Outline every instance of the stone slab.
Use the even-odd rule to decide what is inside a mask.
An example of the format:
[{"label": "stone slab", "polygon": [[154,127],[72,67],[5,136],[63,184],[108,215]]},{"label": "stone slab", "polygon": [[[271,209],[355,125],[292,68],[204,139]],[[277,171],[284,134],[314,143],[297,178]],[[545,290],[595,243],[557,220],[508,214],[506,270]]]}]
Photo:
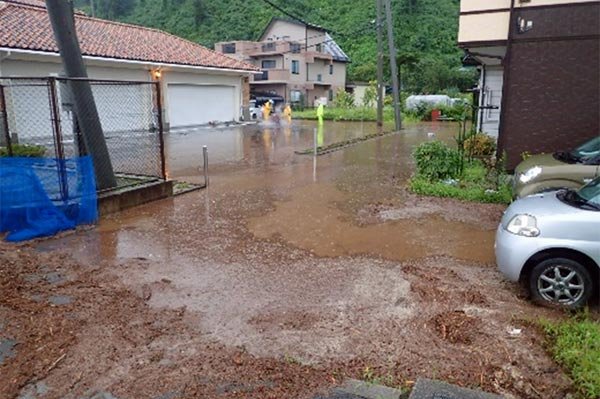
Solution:
[{"label": "stone slab", "polygon": [[426,379],[418,379],[408,399],[503,399],[501,396],[484,392],[479,390],[468,389],[449,384],[441,381]]},{"label": "stone slab", "polygon": [[362,399],[400,399],[402,395],[402,391],[392,388],[367,382],[353,379],[347,379],[341,387],[336,388],[335,392],[354,395]]},{"label": "stone slab", "polygon": [[0,339],[0,365],[4,364],[3,363],[6,358],[11,358],[15,356],[14,349],[16,345],[16,341],[11,339]]}]

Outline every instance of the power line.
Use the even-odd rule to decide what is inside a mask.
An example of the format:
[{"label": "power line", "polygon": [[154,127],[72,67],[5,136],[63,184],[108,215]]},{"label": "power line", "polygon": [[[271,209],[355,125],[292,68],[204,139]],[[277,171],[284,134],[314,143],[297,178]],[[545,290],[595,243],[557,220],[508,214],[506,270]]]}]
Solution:
[{"label": "power line", "polygon": [[[368,31],[374,29],[373,25],[369,22],[369,26],[364,27],[351,32],[341,34],[338,36],[345,37],[351,37]],[[325,40],[314,43],[310,45],[302,46],[305,48],[310,48],[318,46],[320,44],[325,44],[335,42],[335,38],[325,39]],[[300,39],[294,40],[288,42],[299,43],[312,39],[324,36],[327,34],[322,33],[319,34]],[[295,52],[292,50],[288,50],[280,52],[274,51],[272,55],[282,55],[291,53]],[[252,50],[257,50],[262,49],[263,44],[258,45],[251,46],[246,48]],[[232,40],[221,43],[234,42],[239,40]],[[244,41],[243,39],[238,41]],[[263,43],[269,43],[267,41]]]},{"label": "power line", "polygon": [[265,3],[269,5],[283,14],[297,21],[298,21],[307,26],[318,27],[326,31],[328,31],[334,33],[333,31],[328,29],[308,22],[304,19],[303,18],[293,14],[290,12],[284,9],[270,0],[261,0]]}]

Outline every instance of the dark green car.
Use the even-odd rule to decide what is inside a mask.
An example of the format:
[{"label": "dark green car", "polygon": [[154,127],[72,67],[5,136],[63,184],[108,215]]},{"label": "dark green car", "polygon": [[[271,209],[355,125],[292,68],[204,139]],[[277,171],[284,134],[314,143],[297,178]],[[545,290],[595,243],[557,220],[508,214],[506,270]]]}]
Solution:
[{"label": "dark green car", "polygon": [[557,190],[562,188],[577,189],[591,181],[600,174],[600,135],[568,152],[556,152],[552,154],[541,154],[531,156],[519,164],[515,170],[513,185],[513,197],[519,198],[538,193]]}]

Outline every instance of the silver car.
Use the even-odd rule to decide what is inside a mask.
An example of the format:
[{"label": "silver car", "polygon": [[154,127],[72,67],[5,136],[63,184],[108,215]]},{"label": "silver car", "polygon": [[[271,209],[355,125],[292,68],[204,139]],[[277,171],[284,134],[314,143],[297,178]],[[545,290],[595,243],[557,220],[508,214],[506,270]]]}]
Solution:
[{"label": "silver car", "polygon": [[522,282],[529,290],[533,300],[541,304],[572,308],[583,306],[600,289],[600,177],[578,190],[565,190],[530,196],[513,202],[505,212],[497,231],[495,247],[497,264],[501,272],[510,280]]}]

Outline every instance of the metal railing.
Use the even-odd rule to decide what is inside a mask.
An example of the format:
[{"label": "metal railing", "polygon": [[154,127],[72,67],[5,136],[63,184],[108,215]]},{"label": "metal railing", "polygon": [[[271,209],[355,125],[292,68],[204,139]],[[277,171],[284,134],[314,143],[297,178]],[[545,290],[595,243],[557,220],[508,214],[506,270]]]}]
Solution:
[{"label": "metal railing", "polygon": [[[87,154],[83,138],[84,133],[79,127],[70,87],[78,82],[88,82],[91,87],[110,159],[119,186],[138,184],[143,181],[166,179],[166,169],[160,84],[156,82],[143,82],[55,77],[0,77],[0,144],[7,156],[38,156],[64,159]],[[78,110],[83,114],[87,110]]]}]

